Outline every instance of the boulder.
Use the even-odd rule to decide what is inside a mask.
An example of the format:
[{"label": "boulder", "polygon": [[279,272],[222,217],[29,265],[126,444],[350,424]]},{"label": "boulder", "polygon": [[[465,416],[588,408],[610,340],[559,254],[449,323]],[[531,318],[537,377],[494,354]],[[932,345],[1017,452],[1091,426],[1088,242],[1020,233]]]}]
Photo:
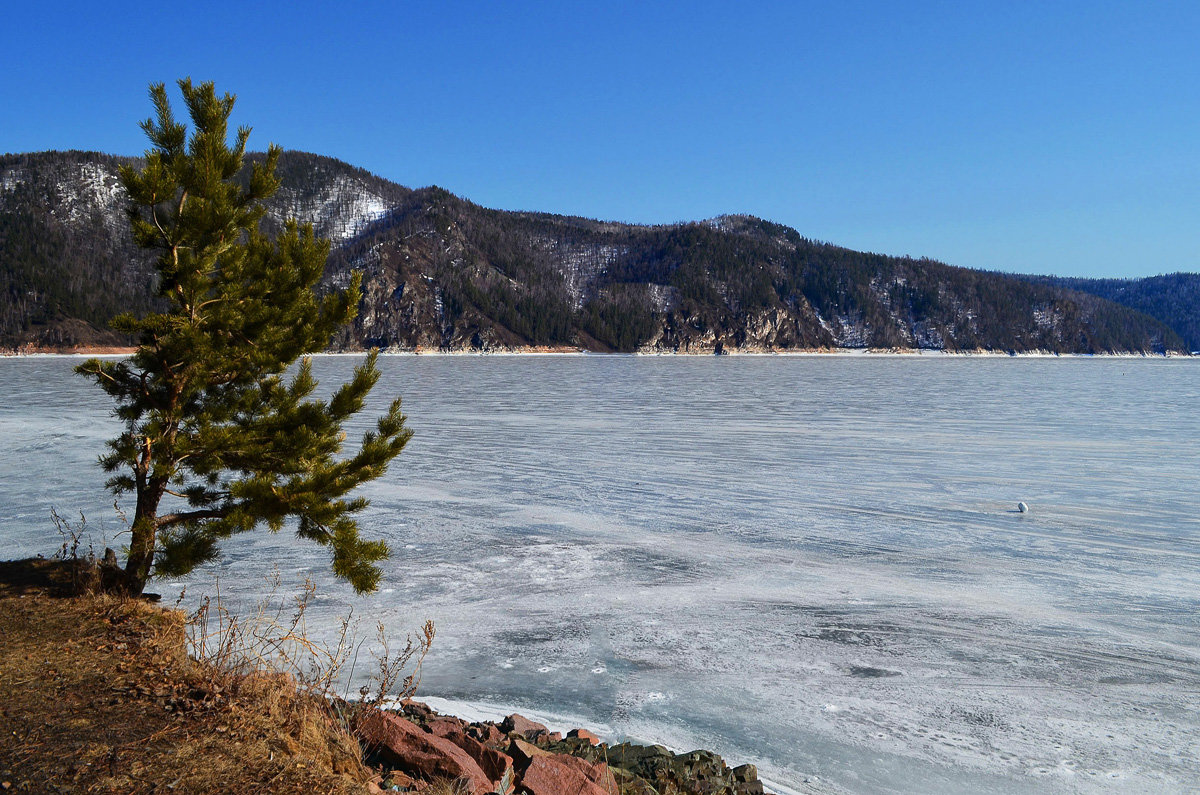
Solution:
[{"label": "boulder", "polygon": [[408,720],[391,713],[373,711],[358,725],[356,733],[369,753],[374,753],[384,762],[411,776],[428,779],[439,777],[468,780],[471,793],[478,795],[491,791],[493,783],[477,762],[465,751],[450,741],[426,732]]},{"label": "boulder", "polygon": [[485,745],[467,734],[464,727],[456,721],[434,721],[429,724],[428,731],[438,737],[447,740],[468,753],[492,782],[499,781],[507,770],[513,767],[513,759],[501,752]]},{"label": "boulder", "polygon": [[510,734],[517,734],[529,738],[541,733],[549,734],[548,728],[544,725],[528,719],[515,713],[504,718],[500,725],[500,729],[504,732]]},{"label": "boulder", "polygon": [[602,787],[614,780],[605,763],[593,763],[577,757],[564,755],[557,755],[553,758],[560,760],[566,765],[575,769],[592,782]]},{"label": "boulder", "polygon": [[554,743],[536,743],[541,747],[549,751],[580,757],[590,761],[602,761],[606,759],[607,746],[602,743],[594,746],[589,740],[579,737],[569,737]]},{"label": "boulder", "polygon": [[758,781],[758,775],[756,766],[752,764],[746,764],[733,768],[731,772],[732,779],[735,783],[750,782]]},{"label": "boulder", "polygon": [[752,765],[746,765],[730,770],[721,757],[709,751],[699,750],[677,755],[662,746],[642,746],[625,743],[607,748],[607,759],[620,779],[621,790],[632,792],[624,778],[625,772],[660,790],[673,788],[678,791],[716,795],[763,795],[763,786],[757,777],[757,769]]},{"label": "boulder", "polygon": [[585,740],[592,745],[598,745],[600,742],[600,738],[594,734],[584,729],[573,729],[566,735],[570,738],[576,738]]},{"label": "boulder", "polygon": [[380,793],[392,793],[398,791],[416,790],[420,783],[400,771],[391,770],[386,778],[381,774],[377,774],[368,782],[367,787],[369,795],[380,795]]},{"label": "boulder", "polygon": [[573,756],[555,753],[515,737],[509,747],[509,753],[521,778],[521,785],[533,795],[594,795],[598,792],[605,793],[616,789],[612,776],[604,763],[595,763]]},{"label": "boulder", "polygon": [[459,719],[452,717],[438,715],[430,718],[422,724],[426,731],[439,736],[444,736],[448,732],[456,730],[464,732],[467,724]]},{"label": "boulder", "polygon": [[467,730],[469,734],[482,743],[490,747],[498,749],[508,744],[508,736],[493,723],[478,723],[471,724]]},{"label": "boulder", "polygon": [[543,754],[532,757],[522,775],[521,787],[531,795],[611,795],[615,788],[606,788],[592,779],[574,763],[591,766],[586,762],[573,757],[549,754]]},{"label": "boulder", "polygon": [[407,716],[415,718],[426,719],[438,715],[432,708],[422,702],[409,699],[405,699],[401,704],[401,711]]},{"label": "boulder", "polygon": [[508,749],[508,756],[511,757],[518,768],[523,770],[530,762],[534,758],[540,756],[549,756],[553,753],[531,743],[517,738],[513,738]]},{"label": "boulder", "polygon": [[609,763],[625,768],[638,775],[651,780],[655,779],[659,770],[668,769],[674,760],[675,755],[668,749],[660,745],[645,746],[629,743],[623,743],[607,748],[607,755]]}]

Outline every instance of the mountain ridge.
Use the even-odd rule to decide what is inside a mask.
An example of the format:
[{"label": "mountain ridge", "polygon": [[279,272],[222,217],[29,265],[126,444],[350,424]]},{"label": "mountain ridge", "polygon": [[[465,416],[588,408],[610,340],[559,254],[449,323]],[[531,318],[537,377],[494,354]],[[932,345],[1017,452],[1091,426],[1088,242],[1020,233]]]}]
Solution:
[{"label": "mountain ridge", "polygon": [[[411,189],[332,158],[289,150],[280,159],[281,190],[268,202],[267,229],[292,215],[334,242],[323,284],[341,287],[355,269],[364,273],[364,293],[358,318],[334,340],[333,349],[476,350],[568,349],[692,353],[807,350],[845,347],[1073,353],[1164,353],[1192,350],[1172,325],[1190,331],[1186,306],[1164,321],[1129,307],[1076,282],[975,271],[930,260],[860,252],[806,238],[794,229],[747,215],[724,215],[702,221],[660,225],[638,225],[528,211],[486,209],[438,187]],[[0,346],[53,348],[122,342],[103,325],[118,311],[144,312],[154,307],[152,261],[130,241],[116,167],[138,159],[84,152],[46,152],[0,156]]]},{"label": "mountain ridge", "polygon": [[1090,278],[1047,276],[1021,276],[1020,278],[1092,294],[1123,305],[1157,318],[1177,332],[1191,351],[1200,351],[1200,273],[1175,272],[1140,278]]}]

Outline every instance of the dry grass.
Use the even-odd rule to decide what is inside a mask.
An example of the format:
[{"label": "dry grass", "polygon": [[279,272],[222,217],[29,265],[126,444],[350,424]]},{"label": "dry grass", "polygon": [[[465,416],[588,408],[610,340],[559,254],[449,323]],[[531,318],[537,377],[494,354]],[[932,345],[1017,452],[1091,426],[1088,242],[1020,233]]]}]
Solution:
[{"label": "dry grass", "polygon": [[430,783],[427,788],[423,791],[422,795],[471,795],[471,789],[469,781],[460,779],[458,780],[450,780],[442,779]]},{"label": "dry grass", "polygon": [[99,596],[67,598],[77,577],[69,562],[33,560],[0,564],[0,725],[0,783],[17,792],[174,793],[362,793],[371,774],[360,762],[360,750],[343,729],[327,701],[297,685],[293,676],[242,670],[236,676],[190,660],[186,652],[185,616],[138,601]]},{"label": "dry grass", "polygon": [[[415,695],[423,663],[435,637],[434,623],[427,620],[417,636],[408,635],[403,648],[393,648],[384,624],[377,622],[374,644],[359,638],[358,624],[350,613],[341,618],[338,629],[330,640],[315,640],[307,625],[307,613],[317,591],[312,579],[305,579],[298,594],[288,600],[280,595],[281,579],[277,571],[269,577],[270,590],[244,617],[231,613],[223,604],[219,581],[215,587],[215,598],[204,597],[199,608],[186,621],[189,652],[214,687],[234,687],[245,681],[284,674],[298,692],[332,708],[342,729],[348,733],[362,712],[385,702],[398,703]],[[352,678],[361,657],[370,657],[371,672],[354,701],[347,701],[345,689],[340,694],[337,689]]]}]

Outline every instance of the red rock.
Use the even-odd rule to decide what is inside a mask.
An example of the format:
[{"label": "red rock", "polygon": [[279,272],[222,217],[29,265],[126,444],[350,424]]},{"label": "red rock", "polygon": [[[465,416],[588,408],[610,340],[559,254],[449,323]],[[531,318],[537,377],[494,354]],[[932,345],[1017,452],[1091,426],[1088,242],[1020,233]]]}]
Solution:
[{"label": "red rock", "polygon": [[569,755],[558,755],[555,757],[565,764],[574,768],[582,774],[589,780],[603,787],[614,780],[606,764],[602,762],[592,763],[582,758]]},{"label": "red rock", "polygon": [[410,699],[405,699],[401,704],[401,709],[407,714],[415,716],[428,718],[435,715],[434,711],[424,703]]},{"label": "red rock", "polygon": [[435,716],[427,721],[424,726],[425,730],[438,736],[444,736],[443,731],[447,731],[455,729],[461,731],[465,731],[466,724],[459,719],[447,716]]},{"label": "red rock", "polygon": [[469,731],[481,742],[490,747],[499,749],[508,743],[508,736],[503,732],[493,723],[486,723],[482,724],[472,724]]},{"label": "red rock", "polygon": [[546,754],[534,756],[530,761],[522,776],[521,786],[532,795],[610,795],[613,790],[607,789],[594,781],[573,763],[578,762],[588,765],[585,760],[565,755]]},{"label": "red rock", "polygon": [[533,744],[513,737],[507,753],[514,761],[518,767],[522,769],[535,757],[552,755],[551,752],[545,750]]},{"label": "red rock", "polygon": [[473,758],[465,751],[449,740],[427,733],[411,722],[393,714],[375,711],[359,724],[356,734],[369,750],[377,752],[385,762],[408,774],[426,778],[442,777],[456,779],[465,777],[470,783],[470,791],[475,795],[491,792],[492,782]]},{"label": "red rock", "polygon": [[[418,782],[406,774],[398,770],[390,771],[389,779],[393,787],[399,787],[400,791],[407,789],[416,790],[420,782]],[[394,792],[394,789],[389,789],[384,792]]]},{"label": "red rock", "polygon": [[487,747],[477,740],[469,736],[461,725],[454,721],[436,721],[429,724],[429,729],[432,734],[449,741],[468,753],[476,762],[492,782],[499,781],[506,771],[513,766],[513,760],[508,756],[495,749]]},{"label": "red rock", "polygon": [[[514,737],[509,748],[509,754],[512,758],[517,769],[524,777],[532,769],[536,767],[543,773],[534,773],[535,778],[544,774],[549,768],[539,763],[535,765],[538,760],[551,760],[553,769],[564,768],[571,772],[558,774],[569,779],[573,776],[603,787],[613,780],[605,763],[591,763],[584,759],[566,754],[557,754]],[[573,790],[563,790],[564,794]]]},{"label": "red rock", "polygon": [[600,743],[600,738],[586,729],[574,729],[569,732],[567,736],[585,740],[592,745],[596,745]]},{"label": "red rock", "polygon": [[528,719],[518,714],[512,714],[503,719],[500,725],[500,729],[506,733],[515,733],[527,737],[541,733],[549,733],[548,728],[544,725]]}]

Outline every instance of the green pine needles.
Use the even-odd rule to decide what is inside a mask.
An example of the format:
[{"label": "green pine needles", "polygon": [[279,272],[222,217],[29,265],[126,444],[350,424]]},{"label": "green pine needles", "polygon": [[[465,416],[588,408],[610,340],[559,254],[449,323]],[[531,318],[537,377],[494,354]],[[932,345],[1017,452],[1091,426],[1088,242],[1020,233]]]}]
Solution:
[{"label": "green pine needles", "polygon": [[[150,86],[157,117],[141,123],[151,143],[143,170],[123,167],[120,178],[132,201],[129,213],[135,242],[158,252],[159,294],[169,309],[139,318],[126,314],[113,319],[113,328],[136,337],[139,347],[128,361],[90,359],[76,369],[112,396],[125,429],[100,459],[114,493],[137,495],[124,580],[127,591],[140,595],[152,570],[162,576],[176,576],[217,557],[219,541],[263,524],[278,532],[289,518],[299,519],[298,535],[331,548],[333,572],[360,592],[375,590],[382,574],[376,564],[389,554],[385,542],[362,540],[354,515],[368,505],[366,499],[346,497],[356,486],[380,476],[410,438],[398,398],[352,455],[341,456],[344,423],[359,411],[379,376],[375,351],[327,401],[311,397],[317,385],[307,356],[326,347],[337,329],[354,318],[361,293],[357,275],[347,290],[318,297],[314,291],[329,253],[329,242],[315,237],[311,225],[290,221],[275,240],[258,231],[266,199],[280,187],[274,172],[281,150],[274,145],[240,182],[250,128],[239,128],[230,146],[226,128],[236,98],[216,95],[213,84],[178,81],[194,129],[176,122],[163,84]],[[300,358],[293,375],[285,373]]]}]

